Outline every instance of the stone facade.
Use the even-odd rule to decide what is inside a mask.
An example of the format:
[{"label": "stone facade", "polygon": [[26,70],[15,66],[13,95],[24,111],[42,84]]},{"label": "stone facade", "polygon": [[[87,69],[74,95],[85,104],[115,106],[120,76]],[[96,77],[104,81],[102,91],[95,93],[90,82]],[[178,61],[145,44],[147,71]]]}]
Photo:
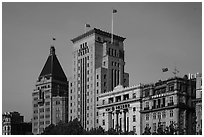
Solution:
[{"label": "stone facade", "polygon": [[114,42],[110,44],[111,38],[111,34],[95,28],[73,39],[72,38],[73,46],[73,52],[72,75],[70,79],[69,100],[70,101],[69,106],[69,120],[72,120],[76,118],[80,120],[83,127],[88,130],[92,128],[98,127],[99,121],[98,111],[96,107],[99,101],[98,96],[102,93],[110,91],[115,87],[120,84],[124,86],[129,86],[129,74],[124,72],[124,64],[125,66],[124,57],[124,52],[123,41],[126,39],[119,36],[114,35]]},{"label": "stone facade", "polygon": [[141,93],[142,87],[141,85],[130,87],[122,88],[124,87],[120,85],[116,87],[115,86],[114,90],[109,92],[100,94],[99,99],[99,104],[97,108],[99,109],[99,125],[107,131],[108,130],[112,128],[117,130],[118,131],[127,132],[134,131],[135,134],[141,134],[141,116],[140,112],[141,108]]},{"label": "stone facade", "polygon": [[44,130],[45,128],[51,124],[56,124],[61,121],[64,122],[68,122],[68,84],[67,79],[56,56],[55,53],[55,48],[51,46],[50,50],[50,54],[44,67],[36,83],[35,88],[32,94],[33,99],[32,102],[33,108],[32,129],[32,133],[35,134],[41,134]]},{"label": "stone facade", "polygon": [[168,79],[168,80],[156,82],[157,83],[147,85],[143,87],[142,98],[142,108],[141,112],[142,120],[142,134],[144,131],[145,127],[151,127],[151,132],[156,132],[157,129],[160,124],[164,128],[172,123],[174,123],[178,125],[179,130],[178,134],[192,134],[193,131],[192,118],[195,114],[194,107],[192,101],[195,97],[195,81],[193,80],[189,80],[186,75],[184,78],[180,78],[176,77]]}]

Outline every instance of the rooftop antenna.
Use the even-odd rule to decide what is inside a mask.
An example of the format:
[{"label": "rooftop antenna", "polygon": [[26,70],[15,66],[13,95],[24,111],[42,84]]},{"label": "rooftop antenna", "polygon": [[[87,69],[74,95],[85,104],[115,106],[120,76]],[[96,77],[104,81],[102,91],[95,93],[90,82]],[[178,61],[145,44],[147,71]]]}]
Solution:
[{"label": "rooftop antenna", "polygon": [[111,45],[113,42],[113,20],[114,14],[118,13],[117,12],[116,8],[115,10],[114,8],[112,11],[112,21],[111,34]]}]

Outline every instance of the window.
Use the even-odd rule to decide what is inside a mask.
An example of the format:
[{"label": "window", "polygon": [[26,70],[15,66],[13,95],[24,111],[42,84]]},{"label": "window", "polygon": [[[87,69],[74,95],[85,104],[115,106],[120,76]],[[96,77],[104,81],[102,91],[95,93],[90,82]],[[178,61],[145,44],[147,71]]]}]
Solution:
[{"label": "window", "polygon": [[170,125],[174,124],[173,123],[172,119],[170,122]]},{"label": "window", "polygon": [[47,126],[49,123],[50,125],[50,121],[46,121]]},{"label": "window", "polygon": [[97,88],[99,84],[98,83],[97,81]]},{"label": "window", "polygon": [[106,73],[104,76],[104,79],[106,79]]},{"label": "window", "polygon": [[136,115],[133,115],[133,122],[136,122]]},{"label": "window", "polygon": [[136,93],[133,93],[133,98],[136,98]]},{"label": "window", "polygon": [[154,111],[153,115],[153,119],[156,119],[156,113]]},{"label": "window", "polygon": [[105,113],[103,113],[103,116],[105,116]]},{"label": "window", "polygon": [[174,89],[174,84],[170,84],[169,87],[169,91],[173,91]]},{"label": "window", "polygon": [[105,119],[103,119],[103,125],[105,125]]},{"label": "window", "polygon": [[106,87],[106,82],[104,82],[104,87]]},{"label": "window", "polygon": [[133,112],[137,111],[136,110],[136,107],[133,107]]},{"label": "window", "polygon": [[146,120],[149,120],[149,114],[146,114]]},{"label": "window", "polygon": [[133,132],[136,133],[136,126],[133,126]]},{"label": "window", "polygon": [[103,106],[105,104],[105,100],[103,100],[102,103]]},{"label": "window", "polygon": [[156,123],[153,123],[153,131],[156,132]]},{"label": "window", "polygon": [[162,118],[166,118],[166,112],[164,110],[162,113]]},{"label": "window", "polygon": [[164,131],[166,128],[166,122],[163,122],[162,125]]},{"label": "window", "polygon": [[146,104],[146,108],[149,108],[149,102],[144,103]]},{"label": "window", "polygon": [[146,127],[149,128],[149,124],[146,124]]},{"label": "window", "polygon": [[106,62],[104,60],[103,64],[105,67]]},{"label": "window", "polygon": [[97,75],[97,79],[99,79],[99,75]]},{"label": "window", "polygon": [[50,118],[50,115],[45,115],[45,118]]},{"label": "window", "polygon": [[50,102],[45,102],[45,105],[50,105]]},{"label": "window", "polygon": [[50,108],[46,108],[45,111],[48,112],[50,111]]},{"label": "window", "polygon": [[173,110],[170,110],[170,117],[173,117]]},{"label": "window", "polygon": [[40,112],[44,112],[44,108],[40,108],[39,110]]},{"label": "window", "polygon": [[161,119],[161,112],[158,112],[158,119]]},{"label": "window", "polygon": [[40,119],[44,118],[44,115],[40,115]]},{"label": "window", "polygon": [[60,101],[56,101],[56,105],[59,105],[60,103]]},{"label": "window", "polygon": [[170,99],[170,103],[173,103],[173,96],[172,96],[168,99]]},{"label": "window", "polygon": [[34,110],[34,113],[38,113],[38,110]]}]

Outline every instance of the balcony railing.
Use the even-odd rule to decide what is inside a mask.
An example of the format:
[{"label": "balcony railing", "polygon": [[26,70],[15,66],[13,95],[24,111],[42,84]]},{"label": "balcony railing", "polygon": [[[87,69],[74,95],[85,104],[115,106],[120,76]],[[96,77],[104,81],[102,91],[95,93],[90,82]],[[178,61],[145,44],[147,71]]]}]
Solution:
[{"label": "balcony railing", "polygon": [[167,104],[169,105],[167,106],[171,106],[175,104],[172,102]]},{"label": "balcony railing", "polygon": [[149,107],[145,107],[144,110],[149,110]]}]

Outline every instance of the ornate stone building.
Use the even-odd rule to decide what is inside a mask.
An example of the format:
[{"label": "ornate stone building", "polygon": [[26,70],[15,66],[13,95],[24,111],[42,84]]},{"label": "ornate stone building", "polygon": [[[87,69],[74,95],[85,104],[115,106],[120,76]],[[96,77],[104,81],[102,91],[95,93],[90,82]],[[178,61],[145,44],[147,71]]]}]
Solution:
[{"label": "ornate stone building", "polygon": [[56,124],[60,121],[64,122],[68,122],[68,82],[63,70],[59,62],[55,53],[55,49],[53,45],[50,48],[50,54],[40,74],[36,83],[35,88],[32,94],[33,115],[32,122],[32,130],[33,134],[41,134],[45,128],[51,124]]},{"label": "ornate stone building", "polygon": [[125,87],[129,85],[129,74],[124,72],[125,61],[124,60],[124,46],[123,42],[125,38],[118,36],[114,35],[114,40],[111,44],[111,34],[95,28],[91,30],[73,39],[72,38],[73,46],[73,50],[72,75],[70,79],[69,100],[70,101],[69,106],[69,120],[72,120],[76,118],[80,120],[82,125],[85,129],[89,129],[97,127],[99,123],[99,117],[97,107],[99,101],[98,97],[100,93],[104,93],[112,90],[119,84]]}]

